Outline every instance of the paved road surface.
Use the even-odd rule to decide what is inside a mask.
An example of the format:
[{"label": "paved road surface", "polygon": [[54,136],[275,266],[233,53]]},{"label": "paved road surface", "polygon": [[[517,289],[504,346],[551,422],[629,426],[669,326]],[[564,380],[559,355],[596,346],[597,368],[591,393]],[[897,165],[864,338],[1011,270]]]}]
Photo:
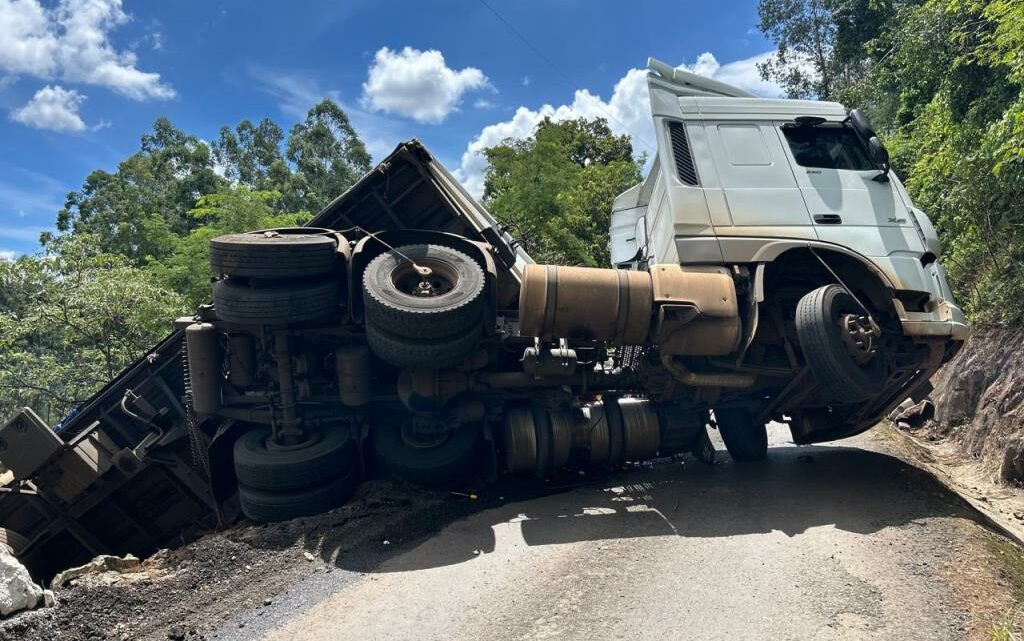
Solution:
[{"label": "paved road surface", "polygon": [[730,639],[962,639],[968,622],[949,585],[948,558],[971,519],[958,500],[944,493],[922,473],[889,456],[871,451],[872,441],[864,437],[830,447],[794,448],[784,430],[773,430],[770,457],[765,464],[739,465],[727,461],[713,468],[690,460],[622,474],[612,482],[507,504],[473,514],[402,550],[368,573],[339,569],[297,588],[239,629],[236,623],[225,627],[217,637],[277,641],[356,639],[489,639]]}]

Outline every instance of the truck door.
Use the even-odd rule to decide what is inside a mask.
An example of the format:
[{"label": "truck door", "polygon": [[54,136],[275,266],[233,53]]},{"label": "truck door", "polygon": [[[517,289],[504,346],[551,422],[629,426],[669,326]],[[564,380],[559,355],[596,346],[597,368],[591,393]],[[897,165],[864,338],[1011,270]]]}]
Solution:
[{"label": "truck door", "polygon": [[[705,126],[718,184],[706,184],[705,188],[718,235],[767,236],[815,239],[814,227],[784,148],[772,122],[725,122],[707,122]],[[732,226],[721,226],[724,218],[719,212],[726,213]]]},{"label": "truck door", "polygon": [[881,173],[873,165],[853,130],[840,122],[812,125],[799,125],[792,123],[779,123],[778,133],[786,148],[818,236],[821,240],[844,245],[867,256],[882,257],[905,252],[920,254],[923,246],[913,217],[897,188],[895,179],[888,181],[873,180]]}]

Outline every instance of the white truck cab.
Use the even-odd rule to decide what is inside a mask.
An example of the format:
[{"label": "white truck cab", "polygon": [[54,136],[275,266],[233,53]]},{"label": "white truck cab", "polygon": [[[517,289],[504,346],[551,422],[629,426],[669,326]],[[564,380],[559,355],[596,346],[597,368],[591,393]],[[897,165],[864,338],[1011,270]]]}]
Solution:
[{"label": "white truck cab", "polygon": [[763,268],[793,249],[814,250],[819,257],[840,254],[849,256],[875,275],[890,299],[905,335],[964,339],[968,331],[961,309],[955,304],[940,260],[941,246],[927,214],[916,208],[898,177],[889,170],[887,154],[862,115],[834,102],[759,98],[737,88],[651,60],[648,81],[658,152],[647,178],[614,200],[610,236],[611,261],[618,268],[641,268],[659,264],[698,265],[748,265],[756,271],[759,301],[764,299]]}]

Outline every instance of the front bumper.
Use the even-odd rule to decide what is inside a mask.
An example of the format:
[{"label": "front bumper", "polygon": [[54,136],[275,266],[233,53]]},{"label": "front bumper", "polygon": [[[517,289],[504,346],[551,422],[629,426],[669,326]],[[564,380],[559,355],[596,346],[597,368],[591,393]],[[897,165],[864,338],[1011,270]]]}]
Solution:
[{"label": "front bumper", "polygon": [[966,323],[962,310],[949,300],[931,300],[927,306],[934,311],[918,312],[906,312],[899,300],[893,300],[900,317],[904,334],[909,336],[930,337],[946,337],[959,341],[965,340],[969,334],[969,329]]},{"label": "front bumper", "polygon": [[[918,285],[914,290],[928,292],[929,298],[923,311],[908,311],[898,298],[893,302],[901,322],[903,331],[907,336],[932,337],[947,337],[953,340],[962,341],[968,337],[969,331],[964,314],[961,308],[953,302],[953,298],[944,268],[937,261],[923,266],[918,261],[898,263],[902,283],[911,280]],[[911,270],[918,272],[912,275],[906,273]]]}]

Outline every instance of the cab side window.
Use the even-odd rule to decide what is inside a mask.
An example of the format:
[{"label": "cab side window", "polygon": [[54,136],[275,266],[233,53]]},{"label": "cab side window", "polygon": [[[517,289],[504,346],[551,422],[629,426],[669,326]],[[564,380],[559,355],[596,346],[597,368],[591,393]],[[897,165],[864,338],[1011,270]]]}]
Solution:
[{"label": "cab side window", "polygon": [[841,124],[806,126],[787,124],[782,127],[782,131],[797,164],[804,167],[828,169],[866,171],[875,168],[853,130]]}]

